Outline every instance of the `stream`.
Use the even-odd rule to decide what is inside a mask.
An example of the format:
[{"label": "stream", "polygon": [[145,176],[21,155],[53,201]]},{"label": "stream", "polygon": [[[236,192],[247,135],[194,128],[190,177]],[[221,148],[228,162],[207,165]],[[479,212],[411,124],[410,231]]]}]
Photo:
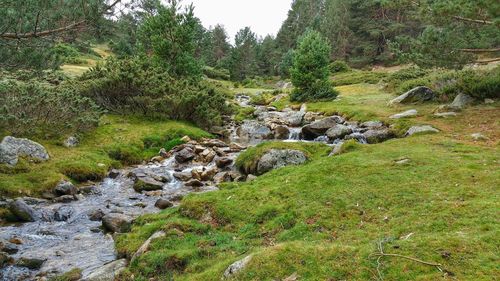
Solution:
[{"label": "stream", "polygon": [[[132,218],[161,211],[155,205],[158,199],[166,199],[177,205],[183,195],[193,192],[207,192],[217,190],[217,184],[223,181],[244,181],[246,176],[240,174],[233,164],[239,152],[246,147],[267,140],[322,142],[336,147],[348,139],[354,139],[362,143],[368,143],[374,136],[383,139],[389,138],[388,129],[382,123],[374,121],[362,124],[346,121],[340,116],[326,118],[322,115],[309,112],[303,107],[299,110],[286,109],[280,112],[271,107],[256,106],[254,115],[256,119],[246,120],[239,124],[232,121],[225,125],[225,141],[209,140],[188,143],[187,150],[193,152],[193,158],[188,161],[179,161],[179,155],[185,153],[186,149],[174,151],[161,162],[153,162],[124,169],[116,172],[99,183],[81,188],[74,201],[53,203],[54,201],[30,198],[22,199],[36,211],[40,218],[33,222],[21,223],[0,227],[0,241],[13,241],[15,249],[9,255],[15,262],[0,269],[0,280],[8,281],[17,280],[44,280],[45,276],[51,276],[63,273],[75,268],[80,268],[84,278],[104,265],[117,259],[112,233],[103,230],[101,220],[93,217],[96,213],[107,214],[114,213],[123,214]],[[133,188],[137,178],[144,176],[162,180],[163,184],[159,190],[138,192]],[[29,268],[18,263],[21,258],[35,259],[42,262],[41,266]],[[243,107],[249,107],[250,97],[239,93],[236,97],[236,102]],[[339,130],[327,130],[333,126]]]}]

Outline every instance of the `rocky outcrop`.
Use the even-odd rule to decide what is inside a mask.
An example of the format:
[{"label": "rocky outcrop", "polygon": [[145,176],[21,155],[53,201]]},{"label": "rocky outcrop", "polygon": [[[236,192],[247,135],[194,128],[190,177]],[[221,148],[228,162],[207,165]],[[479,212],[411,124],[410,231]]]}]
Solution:
[{"label": "rocky outcrop", "polygon": [[21,199],[17,199],[9,204],[9,209],[11,213],[15,215],[19,220],[27,222],[33,222],[37,220],[39,216],[38,215],[34,209],[30,206],[23,200]]},{"label": "rocky outcrop", "polygon": [[433,100],[436,96],[434,92],[429,88],[424,86],[420,86],[413,89],[401,95],[394,99],[389,102],[389,105],[402,104],[416,103],[429,101]]},{"label": "rocky outcrop", "polygon": [[395,114],[389,117],[389,118],[393,119],[397,119],[406,118],[417,116],[418,112],[417,110],[413,109],[412,109],[396,114]]},{"label": "rocky outcrop", "polygon": [[132,218],[123,214],[115,213],[111,213],[106,215],[102,218],[102,224],[105,229],[111,232],[116,233],[125,233],[129,231],[130,231],[131,226],[132,222]]},{"label": "rocky outcrop", "polygon": [[414,126],[409,129],[406,133],[405,136],[411,136],[416,134],[435,133],[439,132],[439,130],[431,126],[427,125],[422,125],[424,126]]},{"label": "rocky outcrop", "polygon": [[252,255],[249,255],[242,259],[235,262],[228,267],[225,271],[223,275],[223,278],[227,279],[232,277],[236,274],[244,269],[252,259]]},{"label": "rocky outcrop", "polygon": [[280,150],[276,149],[272,149],[263,155],[259,160],[257,166],[257,174],[260,175],[272,170],[282,167],[290,165],[298,165],[303,163],[307,161],[306,155],[301,151],[288,149]]},{"label": "rocky outcrop", "polygon": [[327,131],[328,130],[338,124],[341,124],[345,122],[345,121],[342,117],[338,116],[331,116],[314,122],[310,124],[303,127],[302,130],[302,134],[304,138],[308,140],[312,140],[319,136],[324,135]]},{"label": "rocky outcrop", "polygon": [[125,259],[120,259],[107,264],[98,269],[82,280],[83,281],[114,281],[122,271],[126,268],[127,264],[127,260]]},{"label": "rocky outcrop", "polygon": [[12,166],[16,165],[18,161],[18,157],[28,157],[35,160],[40,161],[46,161],[50,158],[45,148],[40,144],[31,140],[6,136],[0,144],[0,163],[7,164]]}]

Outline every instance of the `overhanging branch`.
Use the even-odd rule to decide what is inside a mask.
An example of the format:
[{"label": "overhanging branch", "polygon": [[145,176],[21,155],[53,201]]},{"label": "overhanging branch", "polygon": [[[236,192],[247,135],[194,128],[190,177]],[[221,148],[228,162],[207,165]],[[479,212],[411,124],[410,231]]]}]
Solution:
[{"label": "overhanging branch", "polygon": [[479,53],[496,52],[500,52],[500,48],[490,48],[486,49],[458,49],[459,51],[473,53]]},{"label": "overhanging branch", "polygon": [[489,25],[493,24],[493,21],[485,20],[480,20],[468,18],[463,17],[459,16],[453,16],[453,18],[458,20],[473,23],[475,23]]},{"label": "overhanging branch", "polygon": [[24,39],[31,38],[48,36],[54,34],[63,32],[77,28],[82,25],[87,21],[85,20],[81,20],[83,21],[76,22],[74,23],[60,28],[48,30],[37,32],[21,33],[23,34],[13,33],[8,33],[0,34],[0,38],[7,39]]}]

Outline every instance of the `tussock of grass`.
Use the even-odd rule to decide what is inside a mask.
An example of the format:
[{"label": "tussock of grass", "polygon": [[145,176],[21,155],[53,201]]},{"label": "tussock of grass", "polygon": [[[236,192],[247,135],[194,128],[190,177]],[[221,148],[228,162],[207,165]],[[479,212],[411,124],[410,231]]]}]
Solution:
[{"label": "tussock of grass", "polygon": [[329,147],[323,144],[315,143],[293,142],[282,142],[277,141],[273,142],[265,142],[253,147],[249,148],[245,151],[240,154],[236,160],[235,164],[240,170],[246,173],[255,170],[257,164],[259,159],[267,152],[273,149],[292,149],[296,150],[303,151],[309,159],[315,159],[322,156],[327,155],[330,149]]},{"label": "tussock of grass", "polygon": [[4,165],[0,166],[0,195],[13,196],[20,196],[24,195],[35,196],[53,188],[60,180],[69,178],[77,182],[84,182],[90,180],[99,180],[104,176],[109,168],[138,163],[155,155],[164,144],[167,149],[178,142],[177,138],[187,135],[194,139],[205,137],[210,137],[210,134],[187,123],[167,121],[151,121],[139,118],[107,115],[103,117],[100,125],[96,130],[81,137],[80,145],[74,148],[65,148],[56,142],[39,140],[47,149],[51,157],[50,161],[39,163],[34,163],[22,160],[18,166],[11,168]]},{"label": "tussock of grass", "polygon": [[383,72],[364,71],[358,70],[347,72],[334,74],[332,78],[332,82],[334,86],[339,86],[357,84],[363,83],[376,84],[380,82],[380,80],[387,76],[387,73]]},{"label": "tussock of grass", "polygon": [[49,281],[77,281],[81,279],[82,275],[82,271],[79,269],[72,269],[72,270],[65,273],[61,275],[50,278]]}]

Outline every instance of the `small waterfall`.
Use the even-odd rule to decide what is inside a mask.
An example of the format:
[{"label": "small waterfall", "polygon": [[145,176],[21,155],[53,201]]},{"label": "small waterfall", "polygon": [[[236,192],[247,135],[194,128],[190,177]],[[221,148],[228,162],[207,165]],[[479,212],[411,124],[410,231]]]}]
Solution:
[{"label": "small waterfall", "polygon": [[289,135],[288,140],[292,141],[296,141],[300,140],[300,136],[302,128],[298,127],[299,128],[294,128],[290,127],[289,130]]}]

